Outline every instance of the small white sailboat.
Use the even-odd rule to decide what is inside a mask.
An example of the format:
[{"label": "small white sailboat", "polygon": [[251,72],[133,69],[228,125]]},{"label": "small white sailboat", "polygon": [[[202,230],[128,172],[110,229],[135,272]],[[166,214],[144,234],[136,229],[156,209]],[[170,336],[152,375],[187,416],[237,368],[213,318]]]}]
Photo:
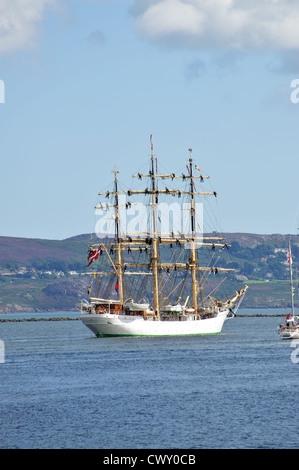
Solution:
[{"label": "small white sailboat", "polygon": [[291,302],[291,312],[286,316],[286,320],[278,327],[278,333],[282,339],[299,339],[299,317],[295,316],[294,305],[294,290],[293,285],[292,266],[292,262],[291,245],[289,241],[288,250],[288,260],[290,271],[290,280]]}]

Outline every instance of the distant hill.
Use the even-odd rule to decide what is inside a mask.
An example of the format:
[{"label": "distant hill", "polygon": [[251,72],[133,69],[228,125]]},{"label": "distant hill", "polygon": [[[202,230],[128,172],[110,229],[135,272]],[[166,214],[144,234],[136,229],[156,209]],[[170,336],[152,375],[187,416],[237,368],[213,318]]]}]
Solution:
[{"label": "distant hill", "polygon": [[261,245],[267,245],[274,248],[287,248],[288,241],[297,242],[297,237],[293,235],[275,234],[265,234],[239,233],[225,233],[224,235],[228,242],[230,243],[234,241],[238,243],[242,247],[250,248],[254,248]]},{"label": "distant hill", "polygon": [[[63,240],[53,240],[10,237],[0,236],[0,267],[4,267],[7,264],[11,264],[12,267],[17,266],[33,266],[37,261],[42,262],[47,262],[47,260],[52,260],[63,261],[70,264],[74,261],[78,261],[84,265],[86,252],[88,244],[100,242],[94,234],[82,234]],[[296,242],[296,236],[285,235],[279,234],[263,235],[247,233],[225,233],[220,235],[225,237],[228,243],[236,242],[243,248],[253,249],[263,245],[271,249],[278,248],[286,248],[289,239],[291,238],[293,242]]]},{"label": "distant hill", "polygon": [[[90,282],[90,277],[81,275],[86,271],[87,251],[88,244],[96,243],[101,241],[93,234],[82,234],[63,240],[30,239],[15,237],[0,237],[0,312],[21,311],[28,311],[75,310],[77,304],[81,298],[87,297],[87,293]],[[296,236],[277,234],[266,235],[246,233],[217,234],[225,237],[227,242],[231,246],[223,258],[222,265],[235,269],[234,274],[229,276],[228,280],[233,287],[236,283],[236,288],[244,282],[248,284],[249,288],[242,305],[244,307],[286,307],[289,303],[289,293],[288,272],[286,260],[287,243],[291,239],[293,246],[293,258],[295,262],[298,257]],[[206,257],[204,250],[199,255]]]},{"label": "distant hill", "polygon": [[63,262],[67,265],[71,265],[75,262],[79,263],[83,268],[87,246],[90,243],[96,243],[97,239],[95,235],[85,234],[61,240],[32,239],[12,237],[6,237],[0,236],[0,267],[14,268],[23,266],[26,267],[34,267],[49,263],[54,264]]}]

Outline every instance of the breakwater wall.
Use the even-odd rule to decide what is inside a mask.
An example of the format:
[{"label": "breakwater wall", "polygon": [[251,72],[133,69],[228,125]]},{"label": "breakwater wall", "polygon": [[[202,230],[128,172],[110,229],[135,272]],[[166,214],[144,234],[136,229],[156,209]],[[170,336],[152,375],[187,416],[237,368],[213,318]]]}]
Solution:
[{"label": "breakwater wall", "polygon": [[18,319],[0,319],[0,323],[3,322],[19,322],[38,321],[69,321],[80,320],[80,318],[72,318],[68,317],[64,318],[52,317],[54,318],[36,318]]}]

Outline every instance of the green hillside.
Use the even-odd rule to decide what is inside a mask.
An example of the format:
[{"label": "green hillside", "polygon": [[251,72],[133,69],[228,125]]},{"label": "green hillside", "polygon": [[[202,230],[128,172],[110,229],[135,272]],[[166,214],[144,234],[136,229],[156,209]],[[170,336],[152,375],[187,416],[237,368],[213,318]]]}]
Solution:
[{"label": "green hillside", "polygon": [[[0,313],[6,312],[25,311],[53,311],[74,310],[81,298],[86,298],[91,277],[83,275],[86,270],[87,250],[88,244],[100,242],[94,235],[86,234],[62,240],[49,240],[8,237],[0,237]],[[229,274],[227,278],[228,291],[232,292],[246,283],[249,287],[242,306],[248,308],[288,307],[289,303],[289,274],[286,254],[287,250],[287,244],[290,238],[292,242],[294,267],[298,258],[297,240],[295,236],[277,234],[266,235],[234,233],[224,235],[231,248],[219,251],[221,266],[234,269],[233,273]],[[210,251],[203,248],[199,250],[200,263],[204,264],[210,258]],[[297,273],[294,269],[295,286],[297,287]]]}]

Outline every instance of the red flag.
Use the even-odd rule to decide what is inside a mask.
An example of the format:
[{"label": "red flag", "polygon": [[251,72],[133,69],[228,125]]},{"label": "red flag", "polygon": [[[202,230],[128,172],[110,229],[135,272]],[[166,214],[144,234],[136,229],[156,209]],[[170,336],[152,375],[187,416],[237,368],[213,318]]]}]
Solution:
[{"label": "red flag", "polygon": [[90,253],[88,257],[89,264],[85,267],[89,267],[94,260],[98,259],[99,254],[101,249],[101,245],[100,247]]},{"label": "red flag", "polygon": [[118,294],[119,292],[119,283],[118,278],[115,285],[115,289]]},{"label": "red flag", "polygon": [[292,256],[289,250],[288,251],[287,258],[287,262],[290,264],[292,264]]}]

